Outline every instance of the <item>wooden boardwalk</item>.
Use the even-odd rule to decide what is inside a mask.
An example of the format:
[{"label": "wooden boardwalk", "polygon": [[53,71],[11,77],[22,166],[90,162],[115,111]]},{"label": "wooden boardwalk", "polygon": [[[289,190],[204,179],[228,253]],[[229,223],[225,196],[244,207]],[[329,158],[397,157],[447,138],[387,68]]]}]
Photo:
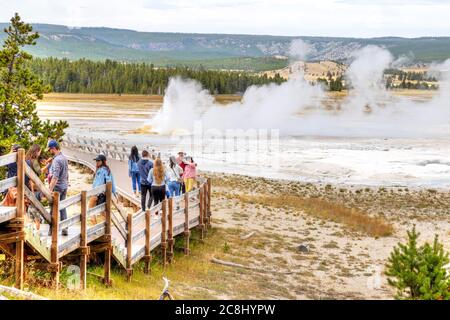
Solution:
[{"label": "wooden boardwalk", "polygon": [[[104,253],[104,284],[110,284],[110,270],[112,257],[126,270],[129,280],[132,274],[133,265],[142,259],[146,262],[144,271],[149,272],[152,250],[160,246],[163,264],[171,261],[173,256],[174,236],[183,235],[185,240],[185,254],[189,254],[190,229],[199,228],[202,239],[210,225],[210,206],[211,184],[209,180],[199,179],[198,188],[186,194],[166,200],[146,211],[140,210],[140,200],[132,195],[131,184],[128,174],[126,151],[116,146],[96,141],[94,148],[73,141],[65,141],[63,151],[69,160],[93,170],[95,153],[104,153],[108,158],[108,163],[114,174],[117,192],[117,197],[113,195],[111,183],[89,190],[84,191],[59,202],[58,193],[51,193],[33,173],[24,161],[24,151],[0,157],[0,166],[14,162],[18,163],[18,177],[0,181],[0,192],[16,186],[18,195],[15,207],[0,207],[0,249],[16,260],[16,287],[23,287],[24,263],[32,259],[36,261],[35,265],[52,272],[55,286],[59,286],[59,273],[65,260],[78,259],[80,264],[81,287],[86,288],[86,270],[90,255]],[[25,174],[29,177],[34,184],[49,200],[49,207],[44,207],[24,185]],[[102,193],[106,195],[107,202],[94,208],[87,208],[89,198]],[[71,210],[67,220],[59,221],[59,211],[63,207]],[[41,217],[44,222],[39,228],[28,218],[30,214]],[[61,236],[60,230],[68,227],[69,236]],[[28,203],[28,211],[24,210]],[[92,225],[91,220],[96,220]]]}]

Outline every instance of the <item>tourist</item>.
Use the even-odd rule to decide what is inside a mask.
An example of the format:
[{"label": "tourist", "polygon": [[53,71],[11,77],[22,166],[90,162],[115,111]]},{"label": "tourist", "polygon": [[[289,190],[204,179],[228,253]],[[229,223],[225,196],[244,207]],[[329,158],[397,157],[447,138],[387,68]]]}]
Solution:
[{"label": "tourist", "polygon": [[[41,148],[39,144],[35,144],[30,147],[25,156],[25,161],[40,180],[42,176],[42,172],[40,163],[39,159],[41,155]],[[25,184],[40,202],[42,195],[41,191],[35,189],[35,185],[28,176],[29,175],[25,175]],[[35,222],[36,228],[38,230],[40,229],[41,219],[40,214],[33,214],[33,211],[27,211],[27,212]]]},{"label": "tourist", "polygon": [[168,177],[166,173],[162,162],[160,158],[157,158],[154,163],[153,167],[150,171],[147,179],[151,186],[151,191],[153,199],[154,204],[156,205],[164,200],[166,196],[166,184],[168,181]]},{"label": "tourist", "polygon": [[184,161],[183,159],[183,163],[185,163],[185,169],[183,175],[186,190],[185,191],[185,192],[189,192],[194,188],[196,181],[196,168],[197,164],[194,161],[192,157],[188,156]]},{"label": "tourist", "polygon": [[177,164],[176,159],[173,155],[169,159],[169,164],[167,168],[167,173],[169,182],[168,183],[169,197],[179,196],[181,191],[181,188],[183,169]]},{"label": "tourist", "polygon": [[[25,156],[25,160],[28,165],[37,176],[40,180],[41,179],[42,171],[41,166],[39,160],[39,158],[41,154],[41,149],[40,145],[36,144],[33,144],[27,152]],[[28,177],[26,175],[25,179],[26,184],[30,189],[36,196],[39,200],[40,198],[40,193],[35,190],[34,189],[34,184],[30,182]]]},{"label": "tourist", "polygon": [[[185,153],[181,151],[179,153],[178,151],[178,156],[176,159],[178,165],[182,168],[183,172],[183,174],[186,166],[186,165],[184,162]],[[185,185],[184,182],[183,175],[180,177],[182,178],[181,189],[181,193],[185,193],[186,191]]]},{"label": "tourist", "polygon": [[[141,201],[141,207],[144,212],[147,209],[151,208],[152,202],[151,185],[148,181],[147,178],[151,169],[153,168],[153,163],[147,150],[142,151],[142,158],[138,162],[138,166],[140,177]],[[148,202],[146,207],[146,205],[147,193],[148,195]]]},{"label": "tourist", "polygon": [[30,167],[36,175],[40,178],[42,174],[41,164],[40,163],[41,149],[40,145],[36,144],[33,144],[27,152],[25,156],[25,160]]},{"label": "tourist", "polygon": [[[116,190],[114,178],[112,172],[107,164],[107,160],[104,154],[100,154],[94,159],[96,162],[96,170],[94,174],[94,178],[93,182],[92,187],[95,188],[110,182],[112,183],[112,194],[116,194]],[[104,192],[96,196],[92,196],[89,201],[88,207],[91,208],[95,207],[106,202],[106,196]],[[97,220],[94,215],[90,220],[92,224],[96,224]]]},{"label": "tourist", "polygon": [[[58,192],[60,197],[60,201],[65,199],[67,195],[68,185],[68,177],[69,171],[67,158],[61,152],[59,144],[56,140],[50,140],[48,144],[48,150],[53,156],[51,168],[51,174],[52,174],[49,188],[51,192]],[[67,212],[65,208],[60,211],[60,221],[67,219]],[[68,229],[66,228],[61,231],[63,236],[68,236]],[[51,234],[51,228],[48,233]]]},{"label": "tourist", "polygon": [[134,193],[136,197],[138,197],[141,190],[141,186],[140,179],[139,169],[137,164],[140,159],[138,149],[135,145],[131,148],[131,152],[130,154],[128,163],[129,177],[131,177],[132,181],[132,185],[133,193]]},{"label": "tourist", "polygon": [[[7,178],[17,177],[17,163],[16,161],[7,165]],[[18,151],[21,147],[21,146],[17,144],[13,144],[11,148],[11,153],[13,153],[18,152]]]}]

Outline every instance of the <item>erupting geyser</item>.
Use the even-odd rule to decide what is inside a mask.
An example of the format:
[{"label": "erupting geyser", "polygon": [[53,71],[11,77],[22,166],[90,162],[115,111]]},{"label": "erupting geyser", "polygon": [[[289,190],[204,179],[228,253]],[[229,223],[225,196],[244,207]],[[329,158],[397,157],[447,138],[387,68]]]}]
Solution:
[{"label": "erupting geyser", "polygon": [[[201,121],[203,128],[228,129],[279,129],[282,135],[297,135],[364,137],[408,137],[447,136],[450,132],[450,121],[449,80],[448,73],[443,73],[440,92],[430,101],[419,103],[407,98],[393,97],[384,87],[383,71],[396,63],[388,50],[375,46],[368,46],[355,53],[353,62],[348,69],[346,78],[352,85],[349,95],[335,112],[327,110],[323,107],[323,100],[327,95],[320,86],[309,84],[300,72],[281,85],[250,86],[244,94],[241,102],[235,102],[224,106],[216,103],[213,96],[196,81],[177,78],[170,79],[161,110],[148,124],[159,134],[192,133],[195,122]],[[432,69],[436,71],[448,70],[450,66],[450,59],[443,64],[434,65]],[[293,49],[310,50],[304,44],[294,43]],[[296,53],[297,58],[302,54]]]}]

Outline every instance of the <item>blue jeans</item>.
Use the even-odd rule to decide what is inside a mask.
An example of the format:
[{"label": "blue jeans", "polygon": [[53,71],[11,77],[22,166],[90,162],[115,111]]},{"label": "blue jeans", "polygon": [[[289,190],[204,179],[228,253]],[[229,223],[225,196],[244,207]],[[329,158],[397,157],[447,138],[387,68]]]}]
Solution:
[{"label": "blue jeans", "polygon": [[134,192],[136,192],[136,190],[141,191],[140,176],[139,172],[131,172],[132,184],[133,193]]},{"label": "blue jeans", "polygon": [[179,196],[180,194],[181,184],[179,182],[175,181],[170,181],[168,184],[169,194],[170,192],[170,197]]}]

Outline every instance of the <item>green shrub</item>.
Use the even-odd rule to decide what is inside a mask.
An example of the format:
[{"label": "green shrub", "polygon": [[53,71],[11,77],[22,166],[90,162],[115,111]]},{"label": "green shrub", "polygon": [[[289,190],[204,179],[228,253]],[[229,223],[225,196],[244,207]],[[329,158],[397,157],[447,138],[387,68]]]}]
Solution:
[{"label": "green shrub", "polygon": [[443,246],[438,240],[437,235],[432,245],[426,242],[423,246],[418,246],[417,241],[420,234],[414,228],[408,232],[408,242],[404,244],[399,243],[392,252],[388,261],[386,274],[388,277],[388,283],[397,289],[396,299],[425,300],[450,299],[450,274],[445,270],[444,266],[449,263],[449,254],[445,252]]}]

